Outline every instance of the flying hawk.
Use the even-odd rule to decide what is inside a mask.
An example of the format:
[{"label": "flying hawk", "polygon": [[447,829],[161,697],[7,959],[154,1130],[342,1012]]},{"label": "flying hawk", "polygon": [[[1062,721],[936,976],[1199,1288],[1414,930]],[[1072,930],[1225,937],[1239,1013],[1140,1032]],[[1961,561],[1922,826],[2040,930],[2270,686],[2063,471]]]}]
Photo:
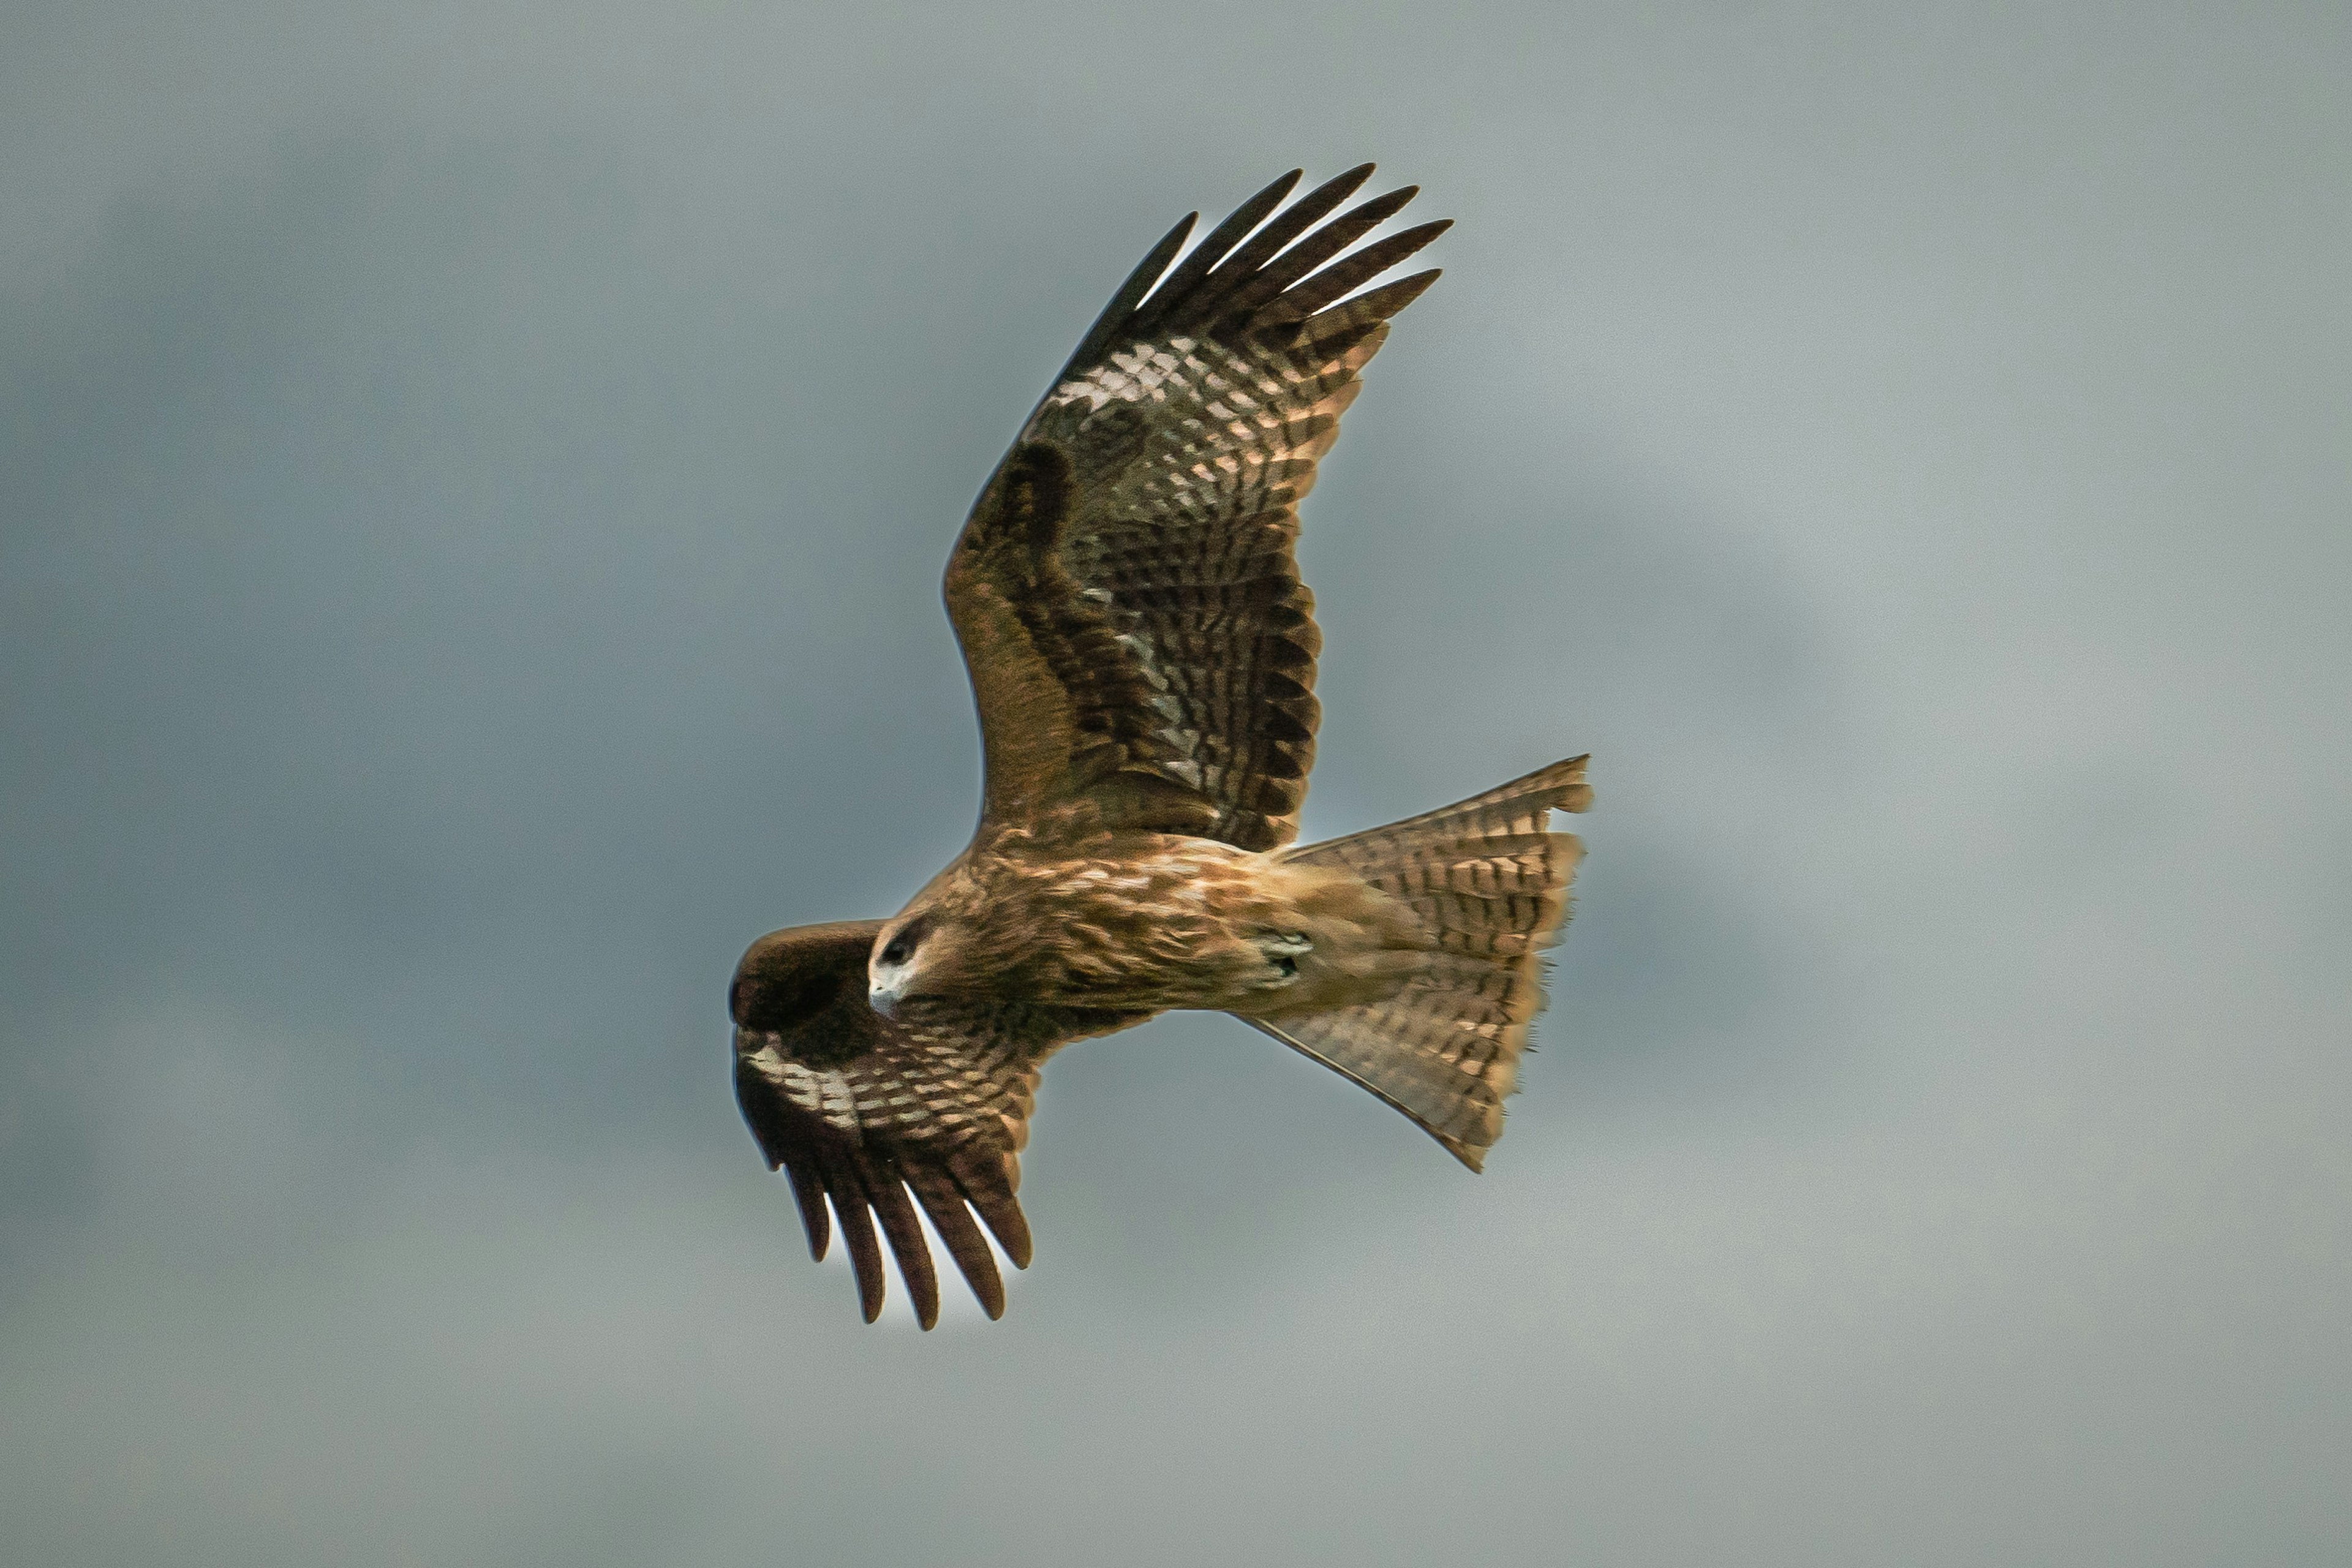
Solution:
[{"label": "flying hawk", "polygon": [[1294,561],[1297,508],[1392,318],[1439,276],[1433,269],[1357,292],[1450,226],[1430,222],[1350,250],[1416,194],[1410,186],[1330,216],[1372,173],[1365,163],[1289,204],[1296,170],[1246,202],[1177,263],[1197,214],[1176,226],[1128,278],[1039,403],[981,494],[950,558],[944,589],[982,720],[986,780],[972,843],[892,919],[775,931],[745,953],[731,990],[740,1106],[772,1167],[788,1171],[815,1257],[828,1249],[827,1200],[846,1241],[869,1322],[884,1301],[877,1217],[925,1328],[937,1321],[938,1288],[918,1203],[992,1318],[1003,1312],[1003,1287],[975,1214],[1017,1266],[1027,1266],[1031,1240],[1014,1193],[1039,1066],[1060,1046],[1176,1009],[1223,1010],[1339,1071],[1399,1109],[1475,1171],[1496,1139],[1544,983],[1538,952],[1557,939],[1581,847],[1548,819],[1590,804],[1581,756],[1416,818],[1318,845],[1294,847],[1320,711],[1312,689],[1321,639]]}]

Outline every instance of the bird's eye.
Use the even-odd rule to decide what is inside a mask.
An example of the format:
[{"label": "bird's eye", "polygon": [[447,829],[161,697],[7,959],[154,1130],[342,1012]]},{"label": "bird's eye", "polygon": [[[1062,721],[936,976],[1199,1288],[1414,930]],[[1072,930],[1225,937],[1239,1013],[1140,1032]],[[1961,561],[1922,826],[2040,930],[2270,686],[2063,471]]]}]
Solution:
[{"label": "bird's eye", "polygon": [[897,965],[904,963],[909,954],[908,945],[903,936],[896,938],[885,947],[881,956],[885,963]]}]

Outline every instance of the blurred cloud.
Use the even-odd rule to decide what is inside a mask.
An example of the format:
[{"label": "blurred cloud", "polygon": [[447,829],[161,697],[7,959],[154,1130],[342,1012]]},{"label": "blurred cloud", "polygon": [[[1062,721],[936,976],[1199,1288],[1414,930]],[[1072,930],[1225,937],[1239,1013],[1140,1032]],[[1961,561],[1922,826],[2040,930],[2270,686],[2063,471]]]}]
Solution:
[{"label": "blurred cloud", "polygon": [[[2125,17],[2033,8],[1209,7],[1173,45],[1165,9],[449,7],[414,4],[28,16],[0,73],[0,1487],[11,1540],[41,1563],[740,1561],[748,1552],[1062,1560],[2304,1561],[2338,1554],[2352,1369],[2333,1321],[2352,1256],[2343,952],[2352,936],[2347,416],[2347,26],[2325,6]],[[936,586],[948,538],[1005,437],[1113,283],[1175,214],[1371,155],[1428,189],[1448,279],[1403,320],[1306,512],[1328,714],[1308,831],[1347,832],[1589,747],[1601,797],[1550,1013],[1489,1176],[1473,1180],[1385,1108],[1223,1019],[1170,1019],[1056,1060],[1024,1166],[1040,1256],[1004,1322],[865,1330],[733,1119],[719,997],[742,943],[773,925],[887,911],[962,841],[977,795],[977,736]]]}]

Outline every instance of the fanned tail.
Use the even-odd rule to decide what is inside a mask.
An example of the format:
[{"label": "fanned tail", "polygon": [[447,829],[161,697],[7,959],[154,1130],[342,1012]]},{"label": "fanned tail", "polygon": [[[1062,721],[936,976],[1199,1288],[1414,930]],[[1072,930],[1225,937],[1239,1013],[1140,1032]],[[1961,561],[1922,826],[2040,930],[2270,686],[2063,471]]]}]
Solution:
[{"label": "fanned tail", "polygon": [[1410,1117],[1474,1171],[1502,1132],[1503,1100],[1512,1092],[1531,1021],[1545,1004],[1541,950],[1555,943],[1570,911],[1569,888],[1583,850],[1576,837],[1547,830],[1549,811],[1581,812],[1592,800],[1580,756],[1562,761],[1469,799],[1410,819],[1291,851],[1285,858],[1304,864],[1342,867],[1410,906],[1438,940],[1423,970],[1396,993],[1379,1002],[1252,1025],[1359,1083]]}]

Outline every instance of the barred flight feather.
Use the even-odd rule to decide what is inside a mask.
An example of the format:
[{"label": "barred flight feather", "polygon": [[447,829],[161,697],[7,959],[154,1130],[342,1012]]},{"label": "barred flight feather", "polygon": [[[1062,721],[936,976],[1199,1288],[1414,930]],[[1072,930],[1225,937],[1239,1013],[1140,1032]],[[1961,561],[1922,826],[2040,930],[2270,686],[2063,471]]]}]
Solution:
[{"label": "barred flight feather", "polygon": [[940,1310],[936,1272],[908,1193],[929,1217],[984,1310],[1001,1317],[1005,1298],[993,1257],[971,1217],[976,1213],[1017,1268],[1030,1263],[1032,1238],[1015,1195],[1040,1065],[1060,1044],[1139,1022],[1141,1015],[1109,1015],[1010,1004],[925,1007],[900,1020],[882,1020],[865,1003],[866,966],[880,921],[793,929],[766,936],[745,954],[733,986],[739,1105],[771,1166],[788,1172],[814,1258],[825,1257],[836,1224],[854,1268],[866,1321],[878,1316],[885,1292],[877,1217],[922,1326],[934,1325]]},{"label": "barred flight feather", "polygon": [[977,504],[950,563],[945,595],[972,675],[988,754],[984,823],[1051,820],[1200,835],[1251,850],[1276,847],[1295,838],[1321,711],[1312,693],[1321,639],[1295,560],[1297,513],[1391,317],[1430,284],[1433,270],[1335,304],[1444,232],[1432,222],[1342,255],[1412,196],[1408,187],[1312,227],[1370,174],[1366,164],[1283,208],[1297,172],[1267,186],[1169,268],[1188,226],[1179,226],[1122,288],[1041,402]]},{"label": "barred flight feather", "polygon": [[1575,837],[1545,830],[1550,810],[1582,811],[1591,801],[1583,756],[1557,763],[1450,806],[1364,833],[1290,851],[1286,858],[1306,865],[1340,865],[1412,908],[1439,943],[1414,981],[1386,1000],[1302,1017],[1255,1022],[1262,1030],[1341,1072],[1402,1110],[1474,1170],[1501,1134],[1504,1100],[1513,1091],[1530,1023],[1544,1005],[1540,951],[1555,942],[1570,910],[1569,888],[1582,852]]}]

